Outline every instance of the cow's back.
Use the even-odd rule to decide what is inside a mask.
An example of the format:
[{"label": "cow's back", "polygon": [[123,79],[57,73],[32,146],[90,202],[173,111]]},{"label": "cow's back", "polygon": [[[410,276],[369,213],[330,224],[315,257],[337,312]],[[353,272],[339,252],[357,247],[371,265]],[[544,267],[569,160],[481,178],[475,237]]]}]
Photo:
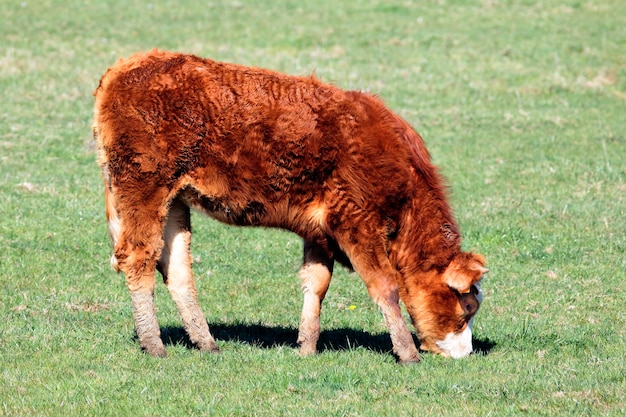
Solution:
[{"label": "cow's back", "polygon": [[217,62],[188,55],[153,51],[120,61],[105,74],[96,93],[96,131],[101,151],[101,161],[113,184],[124,182],[125,187],[153,193],[156,188],[165,187],[185,195],[189,203],[226,222],[284,227],[302,234],[311,228],[304,214],[314,210],[319,218],[321,204],[334,209],[332,223],[342,223],[347,204],[368,214],[366,221],[381,221],[369,217],[385,212],[386,217],[397,217],[411,187],[410,154],[406,141],[397,133],[406,127],[374,97],[358,92],[347,92],[321,82],[313,77],[293,77],[267,70]]},{"label": "cow's back", "polygon": [[190,205],[228,223],[284,227],[308,235],[312,227],[304,218],[308,208],[323,200],[329,183],[345,148],[341,123],[350,104],[342,90],[323,84],[312,77],[292,77],[265,70],[220,63],[191,56],[154,51],[120,61],[104,75],[96,92],[96,113],[94,130],[105,177],[120,193],[129,192],[136,201],[165,187],[169,195],[178,194]]}]

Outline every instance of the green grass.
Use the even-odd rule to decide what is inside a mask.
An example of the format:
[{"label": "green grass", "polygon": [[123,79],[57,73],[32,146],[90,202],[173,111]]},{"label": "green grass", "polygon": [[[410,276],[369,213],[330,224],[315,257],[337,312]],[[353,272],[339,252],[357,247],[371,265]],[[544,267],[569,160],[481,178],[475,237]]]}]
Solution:
[{"label": "green grass", "polygon": [[[501,1],[412,2],[352,1],[204,2],[45,1],[0,2],[0,249],[0,415],[112,415],[346,415],[626,415],[626,71],[625,4],[622,0],[517,2]],[[382,320],[357,276],[338,269],[323,310],[322,352],[313,358],[299,358],[294,346],[301,304],[297,271],[301,248],[298,237],[281,231],[230,228],[195,215],[194,257],[201,302],[223,352],[215,357],[189,349],[173,304],[162,285],[158,287],[156,307],[170,357],[159,361],[141,353],[134,332],[130,302],[123,276],[111,272],[100,175],[93,153],[90,130],[94,90],[102,73],[120,57],[154,46],[297,74],[312,73],[341,87],[374,91],[423,134],[434,158],[451,185],[453,206],[465,237],[465,247],[485,253],[492,269],[484,285],[486,300],[477,318],[475,335],[481,353],[456,362],[424,353],[421,365],[404,367],[395,364]]]}]

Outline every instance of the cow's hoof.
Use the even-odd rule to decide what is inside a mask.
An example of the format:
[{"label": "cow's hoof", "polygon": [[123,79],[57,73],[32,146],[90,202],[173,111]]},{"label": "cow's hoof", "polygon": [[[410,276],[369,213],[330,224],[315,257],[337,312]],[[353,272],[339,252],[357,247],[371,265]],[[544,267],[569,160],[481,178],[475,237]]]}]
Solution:
[{"label": "cow's hoof", "polygon": [[204,345],[199,345],[197,346],[198,348],[201,352],[205,352],[213,354],[217,354],[221,353],[221,351],[218,345],[214,343],[210,344]]},{"label": "cow's hoof", "polygon": [[151,356],[158,358],[163,358],[167,356],[167,353],[164,346],[154,346],[152,347],[143,349],[145,353],[149,354]]},{"label": "cow's hoof", "polygon": [[404,365],[416,364],[420,362],[421,360],[419,354],[414,355],[416,356],[412,356],[408,358],[402,359],[403,358],[398,358],[398,363]]}]

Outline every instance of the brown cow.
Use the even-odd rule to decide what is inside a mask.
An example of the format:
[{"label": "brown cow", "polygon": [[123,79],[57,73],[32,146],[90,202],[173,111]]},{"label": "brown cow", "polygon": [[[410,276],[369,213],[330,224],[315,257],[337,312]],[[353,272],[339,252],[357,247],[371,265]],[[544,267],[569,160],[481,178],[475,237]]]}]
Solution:
[{"label": "brown cow", "polygon": [[371,296],[381,310],[390,333],[394,351],[401,362],[418,362],[420,357],[400,310],[399,299],[405,304],[421,342],[421,348],[458,359],[472,352],[471,324],[482,297],[479,282],[486,271],[483,256],[461,252],[459,231],[447,202],[445,190],[420,136],[376,97],[360,92],[344,91],[311,77],[293,77],[266,70],[216,62],[190,55],[155,51],[121,60],[105,73],[96,91],[94,132],[105,185],[106,213],[114,249],[111,265],[125,273],[132,300],[137,334],[142,348],[153,356],[165,356],[153,302],[155,268],[159,270],[177,306],[191,341],[202,351],[219,351],[199,306],[191,266],[190,207],[229,224],[277,227],[293,231],[304,239],[303,267],[299,272],[305,299],[298,339],[301,354],[315,353],[320,332],[320,309],[330,281],[335,259],[359,272]]}]

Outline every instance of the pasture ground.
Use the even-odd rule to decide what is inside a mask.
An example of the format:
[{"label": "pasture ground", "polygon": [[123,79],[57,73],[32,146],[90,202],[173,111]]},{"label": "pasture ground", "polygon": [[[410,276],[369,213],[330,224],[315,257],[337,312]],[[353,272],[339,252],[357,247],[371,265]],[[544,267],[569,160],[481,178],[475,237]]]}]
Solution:
[{"label": "pasture ground", "polygon": [[[625,3],[621,0],[469,1],[226,1],[43,1],[0,1],[0,305],[0,416],[232,415],[445,416],[564,415],[624,415],[626,411],[626,59]],[[130,302],[123,277],[111,271],[100,175],[95,162],[90,129],[94,90],[102,73],[121,56],[154,47],[190,52],[220,60],[267,67],[294,74],[310,73],[344,88],[374,91],[422,133],[434,158],[451,185],[452,203],[465,237],[465,247],[485,254],[492,269],[484,284],[486,299],[475,324],[477,354],[458,362],[424,353],[420,366],[398,366],[394,361],[385,327],[359,278],[338,268],[323,310],[322,353],[300,359],[294,345],[302,300],[296,275],[302,245],[296,236],[280,231],[230,228],[195,215],[194,257],[201,303],[222,349],[220,356],[206,355],[188,348],[179,319],[163,285],[158,286],[156,307],[170,357],[157,360],[141,353],[134,334]]]}]

